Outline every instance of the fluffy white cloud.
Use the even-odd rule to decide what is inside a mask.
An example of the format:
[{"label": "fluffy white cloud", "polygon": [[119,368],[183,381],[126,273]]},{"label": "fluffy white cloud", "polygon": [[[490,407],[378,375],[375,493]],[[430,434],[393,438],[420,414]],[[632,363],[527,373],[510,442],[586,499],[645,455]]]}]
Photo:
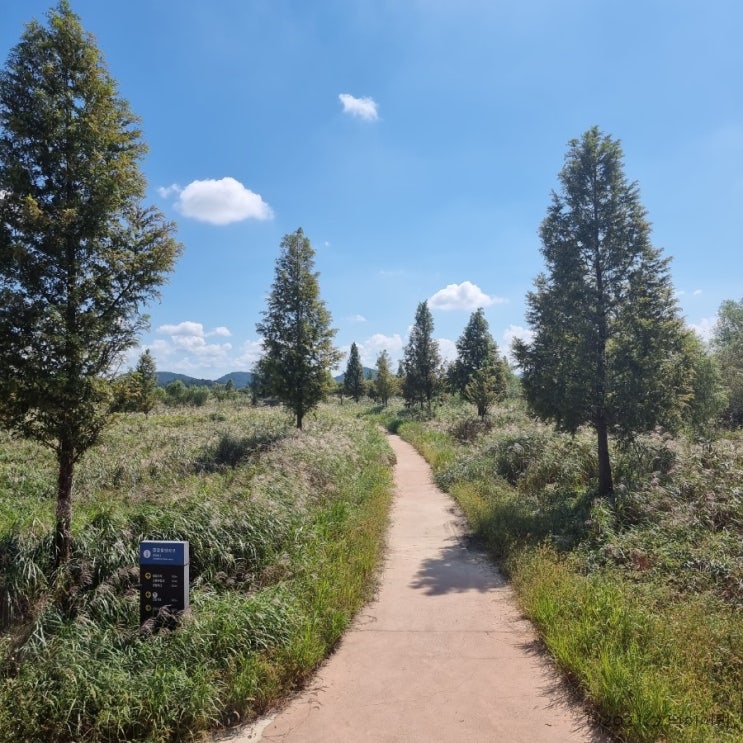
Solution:
[{"label": "fluffy white cloud", "polygon": [[689,323],[689,327],[705,342],[709,342],[711,340],[714,329],[717,322],[717,317],[702,318],[698,323]]},{"label": "fluffy white cloud", "polygon": [[175,325],[166,324],[161,326],[157,329],[157,333],[172,336],[192,336],[205,337],[204,329],[202,324],[190,321],[186,321]]},{"label": "fluffy white cloud", "polygon": [[274,216],[269,205],[259,195],[248,189],[234,178],[226,177],[221,179],[194,180],[184,188],[175,184],[159,190],[160,195],[165,198],[177,193],[176,207],[184,216],[217,225],[224,225],[248,219],[268,220]]},{"label": "fluffy white cloud", "polygon": [[158,338],[150,347],[157,360],[159,369],[188,373],[200,368],[204,374],[206,370],[220,368],[229,363],[230,354],[233,348],[231,343],[209,343],[206,339],[212,336],[229,337],[232,333],[225,327],[219,327],[207,333],[201,323],[190,321],[185,321],[177,324],[160,326],[156,333],[167,338]]},{"label": "fluffy white cloud", "polygon": [[476,285],[469,281],[465,281],[460,284],[451,284],[435,293],[429,300],[430,309],[447,310],[468,310],[473,311],[481,307],[487,307],[497,304],[505,303],[509,300],[498,297],[492,297],[486,294]]},{"label": "fluffy white cloud", "polygon": [[240,350],[239,354],[235,360],[235,369],[249,371],[251,371],[263,354],[262,342],[258,340],[244,342]]},{"label": "fluffy white cloud", "polygon": [[[398,334],[387,336],[378,332],[357,345],[362,365],[371,368],[375,367],[377,358],[382,351],[386,350],[394,363],[402,357],[403,341],[402,337]],[[395,367],[392,372],[396,371]]]},{"label": "fluffy white cloud", "polygon": [[373,121],[378,119],[378,111],[377,104],[372,98],[368,97],[358,98],[346,93],[343,93],[338,96],[342,104],[344,113],[366,120]]},{"label": "fluffy white cloud", "polygon": [[458,353],[455,342],[449,339],[439,338],[437,340],[442,361],[446,363],[456,360]]}]

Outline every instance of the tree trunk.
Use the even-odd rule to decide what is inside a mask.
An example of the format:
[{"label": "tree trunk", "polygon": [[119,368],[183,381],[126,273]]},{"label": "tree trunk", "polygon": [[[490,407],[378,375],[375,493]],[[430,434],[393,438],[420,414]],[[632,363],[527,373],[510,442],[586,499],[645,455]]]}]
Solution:
[{"label": "tree trunk", "polygon": [[69,561],[71,554],[71,540],[72,490],[74,467],[74,453],[72,447],[67,444],[61,444],[57,457],[59,467],[57,497],[55,537],[55,567],[59,567]]},{"label": "tree trunk", "polygon": [[603,497],[611,495],[613,491],[613,484],[608,442],[608,427],[605,419],[600,419],[596,424],[597,437],[598,441],[599,495]]}]

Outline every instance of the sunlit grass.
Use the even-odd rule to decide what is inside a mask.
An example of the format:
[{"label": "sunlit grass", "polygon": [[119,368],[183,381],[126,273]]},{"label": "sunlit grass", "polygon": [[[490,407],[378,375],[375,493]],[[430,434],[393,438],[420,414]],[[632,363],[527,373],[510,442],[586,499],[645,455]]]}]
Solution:
[{"label": "sunlit grass", "polygon": [[[75,485],[73,556],[69,570],[75,590],[58,594],[51,566],[54,467],[48,455],[26,443],[3,439],[0,466],[3,506],[0,518],[0,595],[4,630],[0,638],[0,740],[108,741],[119,740],[178,741],[198,738],[202,731],[256,716],[306,677],[328,652],[373,587],[391,495],[391,453],[382,434],[368,422],[330,406],[308,419],[305,432],[298,433],[280,409],[221,406],[122,416],[80,466]],[[142,539],[188,539],[191,553],[191,606],[174,631],[141,632],[138,626],[138,542]],[[26,485],[19,473],[34,458],[41,463],[42,482]]]},{"label": "sunlit grass", "polygon": [[544,425],[529,419],[520,407],[511,403],[493,411],[487,427],[469,426],[472,409],[454,404],[439,408],[434,419],[401,409],[384,411],[384,423],[415,445],[431,462],[437,482],[459,501],[473,528],[513,581],[523,610],[531,618],[554,659],[581,690],[598,720],[624,740],[648,743],[658,740],[717,743],[743,740],[743,622],[743,442],[739,433],[703,445],[659,433],[637,438],[631,447],[613,450],[617,488],[615,499],[607,501],[595,498],[595,454],[590,431],[571,437],[558,435]]}]

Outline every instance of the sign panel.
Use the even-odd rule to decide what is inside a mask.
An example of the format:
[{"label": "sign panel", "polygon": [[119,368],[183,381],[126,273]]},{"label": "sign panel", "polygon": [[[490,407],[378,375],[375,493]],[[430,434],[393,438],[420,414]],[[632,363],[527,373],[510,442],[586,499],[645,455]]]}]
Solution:
[{"label": "sign panel", "polygon": [[165,564],[176,565],[185,565],[189,563],[189,543],[182,541],[144,541],[140,543],[140,564],[157,565]]},{"label": "sign panel", "polygon": [[140,624],[158,616],[161,610],[166,609],[171,613],[177,613],[189,607],[189,542],[158,541],[140,542]]}]

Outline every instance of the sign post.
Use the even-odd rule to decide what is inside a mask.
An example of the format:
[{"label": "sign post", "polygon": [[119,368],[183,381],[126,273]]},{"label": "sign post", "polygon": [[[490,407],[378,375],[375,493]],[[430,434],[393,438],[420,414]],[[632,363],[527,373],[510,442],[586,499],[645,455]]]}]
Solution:
[{"label": "sign post", "polygon": [[184,541],[142,541],[140,545],[140,625],[157,616],[162,609],[174,614],[189,607],[189,543]]}]

